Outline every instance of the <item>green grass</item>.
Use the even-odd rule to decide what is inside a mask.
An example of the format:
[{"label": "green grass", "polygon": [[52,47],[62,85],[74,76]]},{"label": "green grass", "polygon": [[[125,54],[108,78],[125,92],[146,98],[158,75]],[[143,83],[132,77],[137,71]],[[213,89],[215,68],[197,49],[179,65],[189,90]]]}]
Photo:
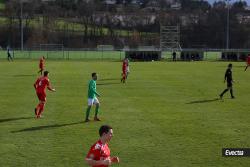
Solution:
[{"label": "green grass", "polygon": [[[44,118],[37,120],[33,118],[33,111],[38,101],[32,85],[38,76],[38,60],[17,60],[10,63],[5,60],[1,60],[0,65],[0,156],[0,164],[4,167],[38,167],[85,166],[84,159],[89,148],[98,138],[98,129],[103,124],[110,124],[114,129],[114,136],[110,144],[111,154],[120,156],[121,164],[114,166],[129,167],[178,167],[182,166],[189,167],[222,167],[235,166],[248,167],[250,163],[249,158],[222,158],[221,149],[225,147],[250,147],[250,128],[249,124],[250,120],[249,104],[250,94],[249,90],[250,76],[250,71],[243,72],[245,63],[234,63],[233,74],[236,81],[234,88],[236,99],[229,99],[229,93],[225,95],[224,101],[216,100],[219,94],[225,87],[223,80],[225,70],[228,62],[161,62],[131,63],[131,72],[127,84],[121,84],[119,80],[121,72],[121,63],[104,61],[89,62],[79,61],[64,61],[46,60],[46,67],[50,72],[50,79],[57,92],[53,93],[47,92],[47,103],[44,114]],[[100,100],[101,104],[100,117],[104,121],[98,122],[83,123],[87,100],[87,83],[93,70],[99,74],[97,89],[101,95]],[[91,119],[95,111],[91,110]]]}]

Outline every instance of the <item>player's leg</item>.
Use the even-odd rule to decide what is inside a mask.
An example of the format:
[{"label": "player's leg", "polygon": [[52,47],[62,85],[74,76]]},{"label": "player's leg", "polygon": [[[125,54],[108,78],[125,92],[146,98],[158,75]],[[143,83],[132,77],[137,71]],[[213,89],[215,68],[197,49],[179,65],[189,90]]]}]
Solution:
[{"label": "player's leg", "polygon": [[129,66],[127,66],[126,75],[126,79],[127,79],[130,72]]},{"label": "player's leg", "polygon": [[37,118],[40,118],[44,110],[45,104],[47,102],[43,101],[40,101],[40,109],[37,115]]},{"label": "player's leg", "polygon": [[86,112],[85,122],[91,121],[89,119],[89,117],[90,111],[94,101],[94,99],[89,98],[88,101],[88,106]]},{"label": "player's leg", "polygon": [[231,98],[235,98],[233,94],[233,87],[231,85],[230,90]]},{"label": "player's leg", "polygon": [[227,88],[219,95],[222,100],[224,94],[228,91],[228,88]]},{"label": "player's leg", "polygon": [[40,99],[40,108],[37,115],[37,118],[40,118],[42,113],[43,113],[45,104],[46,102],[46,95],[45,94],[41,94]]},{"label": "player's leg", "polygon": [[96,121],[100,121],[100,120],[97,115],[98,115],[99,111],[100,104],[98,99],[96,98],[94,99],[94,103],[96,106],[95,111],[95,115],[94,120]]},{"label": "player's leg", "polygon": [[40,118],[43,111],[44,111],[44,107],[46,102],[46,94],[42,93],[39,93],[37,94],[39,99],[39,103],[36,109],[35,108],[36,117],[39,118]]},{"label": "player's leg", "polygon": [[39,102],[35,109],[35,116],[37,117],[38,114],[40,110],[41,106],[40,102],[41,100],[41,94],[39,93],[37,93],[37,96],[39,100]]},{"label": "player's leg", "polygon": [[10,60],[10,54],[8,52],[8,57],[7,58],[9,62]]},{"label": "player's leg", "polygon": [[245,71],[246,71],[249,65],[247,65],[245,69]]},{"label": "player's leg", "polygon": [[121,82],[123,82],[123,71],[121,74]]},{"label": "player's leg", "polygon": [[125,83],[126,79],[126,71],[123,71],[122,78],[122,82]]}]

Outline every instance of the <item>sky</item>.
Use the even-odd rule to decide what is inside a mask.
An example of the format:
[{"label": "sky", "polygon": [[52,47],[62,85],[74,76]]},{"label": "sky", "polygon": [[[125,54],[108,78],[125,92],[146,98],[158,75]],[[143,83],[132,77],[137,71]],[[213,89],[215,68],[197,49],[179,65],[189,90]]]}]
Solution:
[{"label": "sky", "polygon": [[[216,1],[220,1],[218,0],[206,0],[212,4]],[[240,0],[230,0],[231,4],[232,3]],[[250,0],[244,0],[246,1],[249,6],[250,4]]]}]

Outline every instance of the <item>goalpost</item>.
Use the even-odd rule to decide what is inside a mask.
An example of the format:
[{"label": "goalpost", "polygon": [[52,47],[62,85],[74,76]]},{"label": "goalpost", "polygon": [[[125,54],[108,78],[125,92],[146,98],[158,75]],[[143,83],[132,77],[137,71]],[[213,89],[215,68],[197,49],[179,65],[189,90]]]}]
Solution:
[{"label": "goalpost", "polygon": [[63,44],[40,44],[39,46],[39,50],[42,52],[46,52],[46,55],[45,55],[48,60],[48,58],[57,59],[62,59],[66,58],[64,56],[64,48]]}]

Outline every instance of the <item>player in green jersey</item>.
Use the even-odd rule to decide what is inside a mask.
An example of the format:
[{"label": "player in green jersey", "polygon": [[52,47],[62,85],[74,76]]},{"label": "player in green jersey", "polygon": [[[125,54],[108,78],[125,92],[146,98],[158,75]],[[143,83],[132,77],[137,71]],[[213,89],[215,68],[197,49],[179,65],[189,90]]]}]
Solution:
[{"label": "player in green jersey", "polygon": [[97,117],[99,110],[99,108],[100,104],[98,99],[96,98],[101,96],[99,95],[101,94],[97,93],[96,89],[96,85],[97,75],[96,73],[92,73],[92,80],[89,81],[88,90],[88,109],[87,107],[85,122],[89,122],[90,121],[89,119],[89,115],[91,108],[95,103],[96,106],[95,111],[95,115],[94,119],[95,121],[99,121],[101,120]]}]

